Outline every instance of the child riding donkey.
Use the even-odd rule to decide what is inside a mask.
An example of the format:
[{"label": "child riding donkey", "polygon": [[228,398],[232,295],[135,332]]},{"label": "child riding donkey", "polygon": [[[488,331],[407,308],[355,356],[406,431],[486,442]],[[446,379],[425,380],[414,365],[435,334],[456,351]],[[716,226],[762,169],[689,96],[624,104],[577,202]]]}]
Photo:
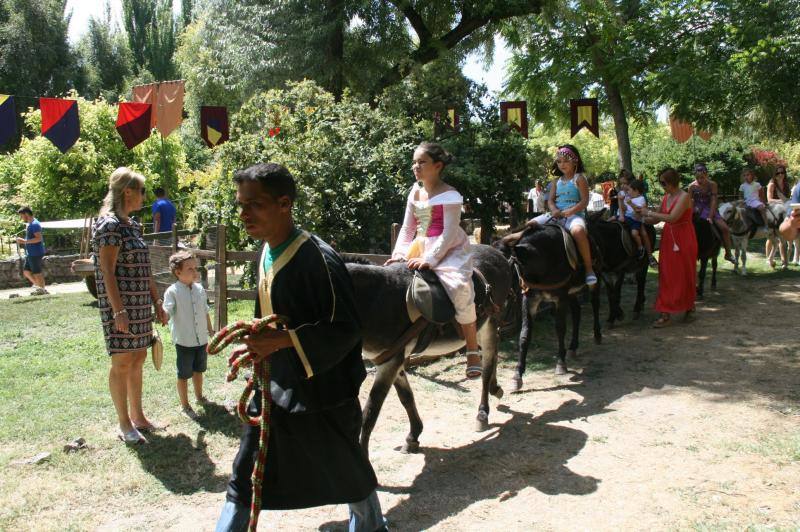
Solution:
[{"label": "child riding donkey", "polygon": [[412,168],[417,182],[412,188],[408,196],[403,224],[391,258],[385,264],[406,261],[409,269],[431,269],[437,276],[456,309],[456,320],[461,326],[465,338],[467,363],[466,376],[471,379],[477,379],[482,375],[481,354],[477,337],[477,320],[472,279],[473,268],[467,235],[460,226],[461,211],[463,199],[456,189],[442,180],[442,171],[455,159],[437,143],[422,142],[414,152]]},{"label": "child riding donkey", "polygon": [[558,223],[568,230],[574,239],[584,264],[585,270],[585,284],[592,288],[598,281],[593,269],[590,246],[585,218],[585,210],[589,200],[589,192],[587,180],[583,174],[584,166],[577,148],[567,144],[558,147],[556,159],[552,166],[551,173],[558,178],[551,184],[548,202],[550,213],[546,213],[535,218],[528,222],[528,226],[540,225],[552,220]]}]

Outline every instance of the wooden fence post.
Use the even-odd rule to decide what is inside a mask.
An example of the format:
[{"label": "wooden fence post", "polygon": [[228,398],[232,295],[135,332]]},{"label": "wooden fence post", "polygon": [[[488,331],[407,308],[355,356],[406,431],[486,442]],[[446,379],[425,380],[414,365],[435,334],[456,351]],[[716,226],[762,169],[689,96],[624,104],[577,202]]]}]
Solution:
[{"label": "wooden fence post", "polygon": [[394,249],[398,236],[400,228],[400,224],[396,222],[391,224],[390,237],[390,247],[389,254],[391,255]]},{"label": "wooden fence post", "polygon": [[217,225],[217,232],[216,253],[215,298],[215,330],[219,331],[227,325],[227,269],[226,230],[226,225]]},{"label": "wooden fence post", "polygon": [[177,253],[178,247],[178,246],[177,223],[173,223],[172,230],[172,254]]}]

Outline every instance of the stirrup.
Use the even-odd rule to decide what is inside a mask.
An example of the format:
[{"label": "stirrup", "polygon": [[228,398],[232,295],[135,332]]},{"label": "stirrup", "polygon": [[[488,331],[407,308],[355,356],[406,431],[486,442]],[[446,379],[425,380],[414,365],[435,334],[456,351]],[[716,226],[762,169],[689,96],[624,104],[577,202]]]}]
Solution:
[{"label": "stirrup", "polygon": [[[465,371],[467,379],[476,379],[481,377],[483,372],[483,367],[479,365],[477,366],[467,366]],[[464,355],[466,358],[470,355],[476,355],[482,360],[482,352],[479,348],[478,350],[467,350]]]}]

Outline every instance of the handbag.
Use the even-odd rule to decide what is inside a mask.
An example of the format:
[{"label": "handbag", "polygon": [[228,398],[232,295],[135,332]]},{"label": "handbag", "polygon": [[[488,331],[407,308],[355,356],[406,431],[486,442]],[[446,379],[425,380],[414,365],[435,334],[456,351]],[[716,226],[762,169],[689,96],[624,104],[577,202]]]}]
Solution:
[{"label": "handbag", "polygon": [[152,360],[154,366],[157,371],[160,370],[163,362],[163,344],[157,329],[153,328],[153,338],[151,346],[151,350]]}]

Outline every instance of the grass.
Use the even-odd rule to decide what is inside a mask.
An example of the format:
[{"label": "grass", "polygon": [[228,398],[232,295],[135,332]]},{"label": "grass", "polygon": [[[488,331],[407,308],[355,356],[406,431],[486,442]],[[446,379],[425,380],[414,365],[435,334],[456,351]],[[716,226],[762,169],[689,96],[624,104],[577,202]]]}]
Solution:
[{"label": "grass", "polygon": [[763,435],[752,441],[737,442],[732,445],[732,450],[740,452],[759,454],[779,464],[783,464],[800,461],[800,430],[791,434],[773,434]]},{"label": "grass", "polygon": [[[124,516],[135,509],[158,503],[165,490],[183,498],[205,491],[222,491],[229,471],[219,471],[215,465],[238,442],[239,424],[222,406],[223,398],[236,396],[242,383],[224,384],[225,358],[210,356],[206,382],[206,394],[213,404],[197,410],[202,416],[197,424],[179,415],[174,370],[175,353],[167,327],[161,330],[165,345],[165,364],[159,373],[146,361],[143,394],[145,410],[152,419],[170,424],[168,432],[151,436],[151,444],[140,448],[126,448],[114,438],[116,419],[107,386],[109,362],[94,301],[88,293],[0,300],[0,468],[6,470],[0,481],[0,530],[28,528],[32,508],[36,508],[37,528],[87,529],[114,515]],[[48,461],[38,465],[11,465],[13,461],[28,458],[42,451],[53,453]],[[63,444],[82,436],[90,449],[76,453],[63,454]],[[252,315],[252,303],[240,302],[231,305],[231,320]]]}]

